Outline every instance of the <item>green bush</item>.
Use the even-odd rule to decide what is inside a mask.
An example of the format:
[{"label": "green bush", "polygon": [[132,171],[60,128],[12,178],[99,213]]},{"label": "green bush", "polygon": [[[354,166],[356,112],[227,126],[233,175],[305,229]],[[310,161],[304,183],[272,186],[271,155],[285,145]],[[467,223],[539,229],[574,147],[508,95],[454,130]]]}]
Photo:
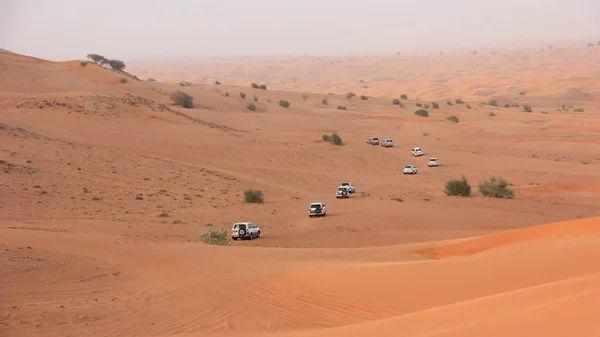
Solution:
[{"label": "green bush", "polygon": [[322,104],[327,105],[328,105],[328,100],[325,98],[324,97],[321,101]]},{"label": "green bush", "polygon": [[285,108],[287,108],[291,105],[290,104],[289,102],[284,100],[280,100],[279,103],[279,105]]},{"label": "green bush", "polygon": [[170,97],[176,104],[182,107],[187,108],[194,108],[193,97],[181,91],[178,91],[171,94]]},{"label": "green bush", "polygon": [[258,100],[259,100],[257,96],[253,96],[253,100],[256,102],[258,102]]},{"label": "green bush", "polygon": [[472,109],[472,108],[468,103],[466,106],[467,109]]},{"label": "green bush", "polygon": [[244,190],[244,201],[247,203],[263,203],[264,201],[263,192],[260,190],[256,189],[249,189],[251,188]]},{"label": "green bush", "polygon": [[395,105],[400,105],[400,100],[399,99],[395,99],[391,102]]},{"label": "green bush", "polygon": [[424,106],[422,106],[426,109],[429,109],[430,107],[430,105],[428,104],[424,104]]},{"label": "green bush", "polygon": [[487,104],[491,106],[497,107],[498,105],[497,101],[494,99],[490,99]]},{"label": "green bush", "polygon": [[525,93],[526,92],[522,91],[518,94],[521,95],[525,95]]},{"label": "green bush", "polygon": [[256,106],[252,103],[250,103],[247,105],[247,109],[253,111],[257,110],[256,109]]},{"label": "green bush", "polygon": [[348,92],[346,96],[347,99],[350,100],[354,97],[356,96],[356,94],[352,92]]},{"label": "green bush", "polygon": [[436,102],[432,102],[431,105],[433,109],[439,109],[439,104]]},{"label": "green bush", "polygon": [[230,244],[229,233],[226,229],[216,229],[211,227],[208,232],[200,233],[199,238],[206,243],[216,245],[226,245]]},{"label": "green bush", "polygon": [[368,100],[368,97],[365,95],[361,95],[361,100]]},{"label": "green bush", "polygon": [[322,135],[322,139],[327,142],[337,145],[342,145],[342,140],[340,136],[336,133],[334,133],[330,135],[324,134]]},{"label": "green bush", "polygon": [[467,197],[471,195],[471,186],[468,182],[464,176],[459,180],[447,180],[445,187],[445,194],[449,196],[460,196]]},{"label": "green bush", "polygon": [[255,89],[259,89],[261,87],[256,83],[251,83],[251,87]]},{"label": "green bush", "polygon": [[416,103],[417,108],[418,107],[422,107],[422,103]]},{"label": "green bush", "polygon": [[510,106],[510,104],[505,104],[504,106],[505,108],[509,108]]},{"label": "green bush", "polygon": [[463,104],[465,103],[462,99],[458,98],[455,100],[456,104]]},{"label": "green bush", "polygon": [[221,82],[217,80],[216,80],[214,84],[217,85],[221,85]]},{"label": "green bush", "polygon": [[265,90],[267,89],[266,85],[262,84],[258,87],[260,88],[258,89]]},{"label": "green bush", "polygon": [[402,94],[400,97],[401,99],[406,100],[408,99],[406,94]]},{"label": "green bush", "polygon": [[347,110],[346,106],[342,105],[338,105],[337,108],[339,110]]},{"label": "green bush", "polygon": [[428,111],[424,109],[420,109],[416,111],[415,110],[414,114],[422,117],[428,117],[429,115]]},{"label": "green bush", "polygon": [[584,109],[582,108],[578,108],[573,110],[575,112],[584,112]]},{"label": "green bush", "polygon": [[450,116],[446,117],[446,120],[456,123],[460,122],[459,121],[458,117],[454,116]]},{"label": "green bush", "polygon": [[528,105],[523,105],[523,111],[526,112],[532,112],[532,108]]},{"label": "green bush", "polygon": [[80,64],[81,67],[83,67],[87,66],[88,62],[89,61],[81,61]]},{"label": "green bush", "polygon": [[240,96],[243,100],[244,99],[246,98],[246,94],[242,92],[240,92]]},{"label": "green bush", "polygon": [[508,183],[504,178],[491,177],[490,179],[479,183],[479,190],[481,194],[487,197],[506,198],[510,199],[514,198],[514,191],[508,188]]},{"label": "green bush", "polygon": [[448,105],[453,105],[452,100],[451,102],[450,100],[446,102]]}]

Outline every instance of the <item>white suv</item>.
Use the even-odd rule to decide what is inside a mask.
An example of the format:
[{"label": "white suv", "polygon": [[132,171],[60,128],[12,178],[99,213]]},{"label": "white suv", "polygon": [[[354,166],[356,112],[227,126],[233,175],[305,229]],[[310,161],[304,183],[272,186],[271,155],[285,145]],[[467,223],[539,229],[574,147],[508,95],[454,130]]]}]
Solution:
[{"label": "white suv", "polygon": [[435,167],[439,166],[439,162],[437,158],[430,158],[428,164],[429,167]]},{"label": "white suv", "polygon": [[342,182],[340,186],[343,187],[348,187],[348,189],[349,193],[355,193],[355,186],[350,182]]},{"label": "white suv", "polygon": [[336,198],[349,198],[349,194],[350,194],[349,190],[347,186],[339,186],[337,189],[336,194]]},{"label": "white suv", "polygon": [[378,137],[371,137],[373,138],[369,138],[366,142],[368,144],[373,145],[377,145],[379,144],[379,140]]},{"label": "white suv", "polygon": [[392,139],[385,139],[381,142],[381,146],[386,147],[393,147],[393,144]]},{"label": "white suv", "polygon": [[235,240],[243,238],[247,238],[250,240],[260,237],[260,229],[257,225],[252,222],[240,222],[234,224],[232,228],[232,239]]},{"label": "white suv", "polygon": [[417,174],[418,172],[418,170],[416,166],[414,165],[405,165],[404,167],[403,174]]},{"label": "white suv", "polygon": [[420,147],[416,147],[412,149],[411,150],[411,155],[416,157],[417,156],[421,156],[425,153],[423,151]]},{"label": "white suv", "polygon": [[314,202],[316,203],[311,203],[309,207],[309,217],[318,216],[326,216],[326,206],[324,203],[320,202]]}]

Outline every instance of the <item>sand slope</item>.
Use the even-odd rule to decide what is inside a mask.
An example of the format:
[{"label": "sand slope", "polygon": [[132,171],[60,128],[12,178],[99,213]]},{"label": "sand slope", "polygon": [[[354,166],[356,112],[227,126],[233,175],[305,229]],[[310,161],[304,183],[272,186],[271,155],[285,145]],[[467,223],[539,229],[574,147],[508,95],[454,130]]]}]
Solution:
[{"label": "sand slope", "polygon": [[[0,51],[0,335],[5,336],[338,336],[391,335],[414,336],[595,336],[599,330],[593,305],[600,299],[598,184],[600,173],[595,143],[600,122],[592,71],[588,50],[556,50],[551,59],[547,54],[489,55],[474,65],[471,55],[444,55],[442,59],[411,58],[406,70],[389,57],[376,58],[377,67],[391,76],[360,90],[353,99],[325,93],[374,66],[373,59],[365,58],[355,67],[335,67],[339,83],[327,82],[300,69],[329,64],[330,60],[299,59],[287,66],[303,76],[295,86],[285,86],[280,78],[272,77],[267,91],[233,83],[183,85],[143,81],[81,61],[53,62]],[[250,220],[261,226],[262,238],[219,246],[205,244],[197,239],[211,228],[229,230],[233,222]],[[517,193],[514,200],[485,198],[478,193],[476,184],[492,175],[505,177]],[[508,80],[487,76],[485,71],[522,74],[524,86],[516,88],[519,103],[535,105],[532,114],[506,104],[518,101],[502,94]],[[443,191],[445,181],[465,175],[473,186],[472,198],[447,197]],[[395,80],[416,79],[403,108],[391,103],[399,89]],[[179,89],[193,95],[197,108],[187,110],[173,104],[168,95]],[[344,180],[356,184],[358,192],[346,200],[334,199],[335,188]],[[306,216],[309,202],[325,201],[329,215],[319,219]],[[242,196],[246,188],[262,189],[264,204],[245,204]],[[427,62],[436,69],[461,73],[433,81],[414,74],[432,74]],[[366,138],[376,136],[395,140],[392,148],[365,145]],[[426,119],[412,113],[435,100],[441,104]],[[286,73],[285,67],[272,63],[256,70],[258,74]],[[585,88],[579,91],[548,85],[560,70],[568,88]],[[339,132],[344,146],[325,143],[321,135]],[[420,174],[407,177],[400,172],[404,164],[418,164]],[[576,101],[571,109],[553,97],[561,91]],[[426,156],[413,159],[409,150],[421,145]],[[360,99],[361,94],[396,92],[395,95]],[[441,167],[427,168],[428,157],[440,158]],[[545,68],[542,73],[522,70],[525,65]],[[499,108],[478,103],[496,97]],[[444,104],[445,99],[466,99],[465,104]],[[292,103],[288,109],[279,106],[280,99]],[[460,123],[448,122],[447,116],[458,116]],[[583,61],[569,68],[572,59]],[[257,111],[246,109],[252,101]]]}]

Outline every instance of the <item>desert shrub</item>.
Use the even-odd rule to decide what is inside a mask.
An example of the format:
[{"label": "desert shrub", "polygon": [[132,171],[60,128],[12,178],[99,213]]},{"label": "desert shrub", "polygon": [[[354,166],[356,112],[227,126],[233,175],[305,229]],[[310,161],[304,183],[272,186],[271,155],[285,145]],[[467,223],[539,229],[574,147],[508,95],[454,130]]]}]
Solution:
[{"label": "desert shrub", "polygon": [[436,102],[432,102],[431,105],[433,109],[439,109],[439,104]]},{"label": "desert shrub", "polygon": [[267,89],[266,85],[262,84],[258,87],[260,88],[258,89],[265,90]]},{"label": "desert shrub", "polygon": [[394,99],[392,102],[392,104],[396,105],[400,105],[400,100],[398,99]]},{"label": "desert shrub", "polygon": [[191,83],[187,81],[181,81],[180,84],[180,86],[185,86],[183,87],[187,86],[191,86]]},{"label": "desert shrub", "polygon": [[428,117],[429,115],[428,111],[424,109],[420,109],[414,112],[414,114],[418,116],[424,117]]},{"label": "desert shrub", "polygon": [[458,117],[454,116],[450,116],[446,117],[446,120],[456,123],[460,122],[459,121]]},{"label": "desert shrub", "polygon": [[497,101],[494,99],[490,99],[487,104],[491,106],[497,107],[498,105]]},{"label": "desert shrub", "polygon": [[462,99],[458,98],[455,100],[456,105],[457,104],[463,104],[465,103]]},{"label": "desert shrub", "polygon": [[225,92],[224,95],[225,97],[229,97],[230,96],[229,92]]},{"label": "desert shrub", "polygon": [[350,100],[354,97],[356,96],[356,94],[352,92],[348,92],[346,96],[347,99]]},{"label": "desert shrub", "polygon": [[490,111],[488,114],[488,116],[493,117],[497,115],[495,113]]},{"label": "desert shrub", "polygon": [[347,107],[343,105],[338,105],[337,108],[339,110],[347,110]]},{"label": "desert shrub", "polygon": [[518,94],[521,95],[525,95],[525,93],[526,92],[522,91]]},{"label": "desert shrub", "polygon": [[472,108],[468,103],[466,106],[466,109],[472,109]]},{"label": "desert shrub", "polygon": [[217,80],[216,80],[214,84],[217,85],[221,85],[221,82]]},{"label": "desert shrub", "polygon": [[487,197],[506,198],[510,199],[514,198],[514,191],[508,188],[508,183],[504,178],[491,177],[489,180],[483,181],[479,183],[479,190],[481,194]]},{"label": "desert shrub", "polygon": [[92,60],[95,63],[99,65],[102,65],[109,61],[103,56],[98,54],[88,54],[87,57],[88,58]]},{"label": "desert shrub", "polygon": [[328,100],[325,98],[324,97],[321,101],[322,104],[327,105],[328,105]]},{"label": "desert shrub", "polygon": [[193,97],[181,91],[176,91],[170,95],[170,98],[178,105],[185,108],[194,108]]},{"label": "desert shrub", "polygon": [[584,109],[582,108],[578,108],[573,110],[575,112],[584,112]]},{"label": "desert shrub", "polygon": [[302,98],[303,100],[307,100],[308,99],[308,95],[304,94],[302,94]]},{"label": "desert shrub", "polygon": [[400,97],[401,99],[406,100],[408,99],[406,94],[402,94]]},{"label": "desert shrub", "polygon": [[246,94],[244,92],[240,92],[240,94],[239,94],[242,99],[245,99],[246,98]]},{"label": "desert shrub", "polygon": [[279,105],[285,108],[288,108],[290,104],[289,102],[284,100],[280,100],[279,103]]},{"label": "desert shrub", "polygon": [[257,110],[256,109],[256,106],[252,103],[250,103],[247,105],[247,109],[253,111]]},{"label": "desert shrub", "polygon": [[199,239],[209,244],[218,245],[227,245],[230,243],[229,234],[227,230],[223,229],[216,229],[212,227],[207,232],[201,233],[200,232]]},{"label": "desert shrub", "polygon": [[251,87],[257,89],[261,88],[260,87],[257,83],[251,83]]},{"label": "desert shrub", "polygon": [[259,100],[257,96],[254,96],[253,99],[255,102],[259,102],[257,101]]},{"label": "desert shrub", "polygon": [[127,83],[128,81],[127,77],[121,76],[120,79],[120,83]]},{"label": "desert shrub", "polygon": [[87,66],[88,62],[89,61],[81,61],[80,64],[81,67],[83,67]]},{"label": "desert shrub", "polygon": [[322,139],[327,142],[337,145],[342,145],[342,140],[340,136],[336,133],[334,133],[330,135],[324,134],[322,135]]},{"label": "desert shrub", "polygon": [[368,97],[365,95],[361,95],[361,100],[368,100]]},{"label": "desert shrub", "polygon": [[510,104],[505,104],[504,106],[505,108],[509,108],[510,106]]},{"label": "desert shrub", "polygon": [[519,107],[521,106],[518,104],[513,104],[510,106],[518,108]]},{"label": "desert shrub", "polygon": [[430,105],[429,104],[425,104],[422,106],[426,109],[429,109],[430,107]]},{"label": "desert shrub", "polygon": [[155,82],[156,80],[153,78],[148,78],[147,81],[151,82]]},{"label": "desert shrub", "polygon": [[449,196],[460,196],[467,197],[471,195],[471,186],[468,182],[464,176],[459,180],[447,180],[445,187],[445,194]]},{"label": "desert shrub", "polygon": [[523,111],[526,112],[532,112],[532,110],[531,106],[527,105],[523,105]]},{"label": "desert shrub", "polygon": [[422,107],[423,106],[422,103],[416,103],[417,108],[418,107]]},{"label": "desert shrub", "polygon": [[114,59],[112,60],[108,60],[108,64],[112,69],[122,71],[126,66],[124,62],[119,60]]},{"label": "desert shrub", "polygon": [[446,103],[449,105],[453,105],[452,101],[448,100]]},{"label": "desert shrub", "polygon": [[244,192],[244,202],[249,203],[262,203],[264,202],[264,198],[263,193],[261,190],[248,188]]}]

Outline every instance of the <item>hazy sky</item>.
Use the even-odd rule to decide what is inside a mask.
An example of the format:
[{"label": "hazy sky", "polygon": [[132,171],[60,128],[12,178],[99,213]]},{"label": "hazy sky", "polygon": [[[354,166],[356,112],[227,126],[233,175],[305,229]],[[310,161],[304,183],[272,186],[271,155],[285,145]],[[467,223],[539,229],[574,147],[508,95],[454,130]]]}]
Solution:
[{"label": "hazy sky", "polygon": [[105,0],[101,1],[63,0],[0,0],[0,47],[19,53],[54,60],[83,59],[87,53],[98,53],[110,58],[126,59],[178,56],[231,56],[257,54],[388,53],[421,50],[443,51],[452,48],[473,47],[525,40],[596,36],[600,35],[600,0],[422,0],[371,0],[367,1],[347,0],[163,0]]}]

